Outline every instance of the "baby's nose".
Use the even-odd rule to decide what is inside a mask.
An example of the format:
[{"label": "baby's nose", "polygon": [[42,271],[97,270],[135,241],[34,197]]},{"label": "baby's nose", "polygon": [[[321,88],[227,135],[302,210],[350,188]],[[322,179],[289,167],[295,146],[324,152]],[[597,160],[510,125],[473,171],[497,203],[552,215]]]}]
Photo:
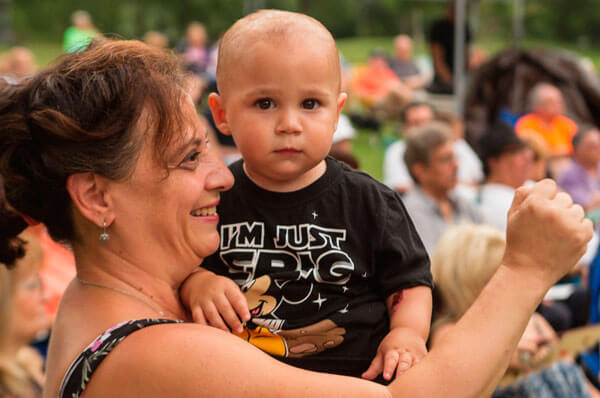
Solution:
[{"label": "baby's nose", "polygon": [[289,109],[281,112],[279,120],[277,125],[276,132],[280,134],[300,134],[302,131],[302,126],[300,122],[300,117],[299,112]]}]

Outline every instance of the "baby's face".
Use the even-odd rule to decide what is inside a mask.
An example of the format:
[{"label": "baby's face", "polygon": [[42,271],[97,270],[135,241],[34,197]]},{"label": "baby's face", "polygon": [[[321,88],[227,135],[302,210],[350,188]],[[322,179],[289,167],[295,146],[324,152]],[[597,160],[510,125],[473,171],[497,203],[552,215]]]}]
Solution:
[{"label": "baby's face", "polygon": [[346,96],[339,93],[339,66],[330,53],[333,48],[314,42],[305,44],[301,41],[279,41],[268,40],[253,43],[228,76],[222,95],[228,127],[244,158],[246,170],[250,177],[265,189],[275,189],[283,183],[297,181],[296,188],[301,188],[314,181],[317,166],[326,156],[330,148],[338,117]]}]

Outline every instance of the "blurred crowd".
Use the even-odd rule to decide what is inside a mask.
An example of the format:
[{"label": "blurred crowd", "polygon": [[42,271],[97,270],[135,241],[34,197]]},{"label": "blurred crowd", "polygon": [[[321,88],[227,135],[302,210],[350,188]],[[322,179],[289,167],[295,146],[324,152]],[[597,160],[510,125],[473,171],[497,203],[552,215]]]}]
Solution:
[{"label": "blurred crowd", "polygon": [[[360,162],[352,150],[358,129],[376,133],[391,126],[395,134],[393,142],[387,142],[382,162],[383,183],[399,193],[431,258],[436,288],[435,316],[431,344],[435,344],[468,308],[501,262],[509,208],[517,188],[550,177],[581,206],[593,221],[600,222],[600,131],[598,126],[571,116],[565,104],[564,92],[550,79],[529,82],[526,110],[511,110],[511,117],[497,113],[477,140],[467,139],[464,120],[447,108],[444,96],[452,95],[454,21],[453,8],[449,7],[444,18],[434,24],[428,37],[431,63],[414,57],[412,37],[402,34],[394,38],[391,56],[380,49],[373,49],[365,66],[352,66],[341,55],[342,89],[349,94],[349,101],[338,123],[330,154],[354,168],[360,168]],[[29,344],[46,339],[62,293],[75,274],[73,257],[69,250],[51,240],[42,225],[27,230],[27,254],[12,272],[0,267],[0,320],[0,396],[39,396],[43,382],[43,349],[36,351]],[[546,298],[531,320],[506,375],[523,376],[496,390],[495,396],[562,396],[555,391],[544,392],[548,387],[535,381],[541,374],[565,385],[571,396],[578,387],[587,394],[597,394],[599,361],[580,347],[570,351],[561,344],[561,337],[573,332],[588,333],[593,286],[592,269],[595,263],[598,241],[596,237],[579,265]],[[232,138],[219,133],[204,102],[207,94],[216,89],[216,70],[219,40],[210,39],[202,22],[192,22],[186,27],[184,36],[174,44],[161,32],[149,31],[142,38],[147,44],[176,52],[188,74],[186,85],[210,134],[211,145],[227,165],[241,157]],[[11,83],[36,73],[35,55],[26,47],[13,47],[0,56],[0,77]],[[65,52],[82,50],[92,39],[103,37],[86,11],[73,13],[72,24],[65,32],[63,46]],[[484,51],[471,46],[464,64],[473,73],[489,61]],[[469,46],[472,34],[467,26],[465,41]],[[560,352],[572,356],[565,362],[561,362]],[[579,371],[589,377],[578,379]],[[511,395],[517,389],[522,395]]]}]

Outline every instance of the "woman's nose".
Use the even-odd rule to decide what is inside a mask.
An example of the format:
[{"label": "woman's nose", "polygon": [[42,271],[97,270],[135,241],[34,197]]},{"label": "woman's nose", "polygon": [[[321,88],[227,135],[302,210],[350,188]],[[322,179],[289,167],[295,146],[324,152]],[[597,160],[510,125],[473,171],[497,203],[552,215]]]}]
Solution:
[{"label": "woman's nose", "polygon": [[211,151],[211,156],[213,156],[213,161],[214,161],[211,165],[211,170],[207,177],[206,182],[206,189],[209,190],[227,191],[232,187],[234,182],[234,178],[228,167],[223,163],[213,151]]}]

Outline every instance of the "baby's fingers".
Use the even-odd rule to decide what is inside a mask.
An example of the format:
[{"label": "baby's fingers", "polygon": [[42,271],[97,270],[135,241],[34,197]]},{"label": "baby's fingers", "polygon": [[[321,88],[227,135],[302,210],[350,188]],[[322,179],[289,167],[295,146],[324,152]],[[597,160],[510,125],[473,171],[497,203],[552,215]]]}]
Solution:
[{"label": "baby's fingers", "polygon": [[208,324],[213,327],[221,329],[228,332],[230,331],[229,329],[223,321],[219,312],[215,305],[211,302],[204,304],[203,309],[204,315],[206,319]]},{"label": "baby's fingers", "polygon": [[368,369],[362,374],[362,378],[369,379],[367,380],[372,380],[376,378],[381,372],[383,368],[383,354],[379,351],[376,356],[371,363]]},{"label": "baby's fingers", "polygon": [[[397,368],[395,365],[397,376],[402,374],[412,367],[415,359],[414,355],[410,352],[406,352],[398,353],[394,351],[386,353],[386,366],[388,362],[387,355],[393,353],[397,354],[397,358],[394,363],[397,363]],[[390,380],[393,373],[393,367],[388,379],[386,376],[387,366],[384,371],[384,377],[386,380]],[[390,359],[390,364],[392,361]]]},{"label": "baby's fingers", "polygon": [[215,301],[215,303],[217,310],[221,317],[229,327],[234,333],[241,333],[243,329],[242,324],[236,313],[227,298],[223,297]]},{"label": "baby's fingers", "polygon": [[201,307],[199,306],[195,306],[192,310],[191,312],[194,322],[199,323],[197,324],[208,325]]},{"label": "baby's fingers", "polygon": [[385,352],[383,371],[383,378],[386,380],[391,380],[395,370],[400,365],[399,361],[400,355],[397,351],[393,350]]},{"label": "baby's fingers", "polygon": [[248,308],[248,304],[246,298],[237,286],[235,289],[230,289],[225,292],[227,298],[240,319],[246,322],[250,320],[251,316]]}]

